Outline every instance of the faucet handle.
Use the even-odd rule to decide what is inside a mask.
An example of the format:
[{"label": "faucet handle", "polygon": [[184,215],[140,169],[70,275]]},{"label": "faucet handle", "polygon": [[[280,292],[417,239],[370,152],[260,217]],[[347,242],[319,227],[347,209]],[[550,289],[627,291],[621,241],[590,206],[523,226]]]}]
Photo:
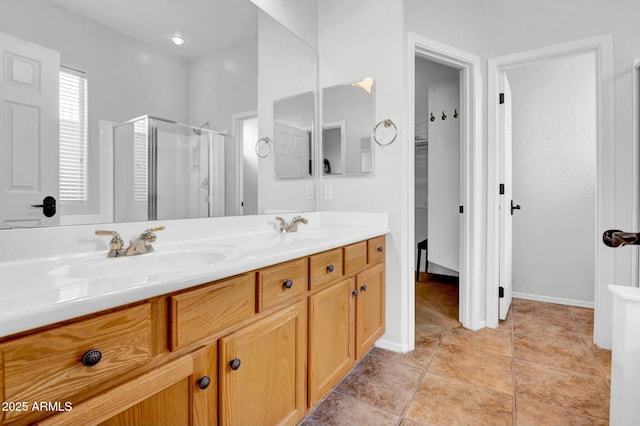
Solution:
[{"label": "faucet handle", "polygon": [[102,230],[96,230],[94,234],[101,236],[113,236],[109,244],[110,246],[110,250],[107,257],[116,257],[121,256],[124,252],[124,242],[118,232],[114,231]]},{"label": "faucet handle", "polygon": [[165,226],[159,226],[159,227],[147,229],[147,232],[156,232],[165,230]]},{"label": "faucet handle", "polygon": [[159,227],[147,229],[142,235],[147,242],[152,243],[156,241],[156,237],[155,232],[161,231],[165,230],[165,226],[159,226]]}]

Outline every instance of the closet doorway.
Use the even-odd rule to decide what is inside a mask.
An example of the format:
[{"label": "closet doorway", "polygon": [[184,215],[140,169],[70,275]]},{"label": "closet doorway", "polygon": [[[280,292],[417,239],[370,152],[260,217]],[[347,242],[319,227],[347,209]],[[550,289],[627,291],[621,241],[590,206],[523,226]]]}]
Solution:
[{"label": "closet doorway", "polygon": [[416,311],[415,320],[416,340],[435,335],[445,330],[459,326],[459,294],[461,226],[460,143],[461,136],[460,115],[460,70],[416,56],[415,63],[415,223],[416,260],[415,307]]}]

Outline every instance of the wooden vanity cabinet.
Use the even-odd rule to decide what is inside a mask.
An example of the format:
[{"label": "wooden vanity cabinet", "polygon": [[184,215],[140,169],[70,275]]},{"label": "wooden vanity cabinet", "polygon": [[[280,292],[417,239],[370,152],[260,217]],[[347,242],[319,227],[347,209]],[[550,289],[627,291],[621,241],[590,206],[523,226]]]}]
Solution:
[{"label": "wooden vanity cabinet", "polygon": [[182,425],[217,425],[216,406],[216,347],[212,346],[178,358],[94,397],[73,406],[73,409],[47,418],[37,424],[42,426],[85,425],[138,425],[145,424],[161,426]]},{"label": "wooden vanity cabinet", "polygon": [[307,328],[306,303],[302,301],[286,308],[232,334],[220,339],[219,375],[220,379],[220,425],[294,425],[306,414],[306,360]]},{"label": "wooden vanity cabinet", "polygon": [[[384,332],[384,241],[383,237],[356,243],[166,295],[0,340],[0,396],[2,401],[27,402],[27,411],[0,411],[0,425],[21,424],[61,425],[75,424],[134,425],[138,424],[181,425],[296,424],[337,383]],[[32,404],[39,401],[71,405],[71,410],[33,412]],[[94,350],[100,351],[101,359],[96,363]]]},{"label": "wooden vanity cabinet", "polygon": [[385,270],[380,248],[384,246],[384,237],[343,247],[345,279],[310,295],[309,304],[309,407],[314,406],[349,370],[373,345],[385,331]]}]

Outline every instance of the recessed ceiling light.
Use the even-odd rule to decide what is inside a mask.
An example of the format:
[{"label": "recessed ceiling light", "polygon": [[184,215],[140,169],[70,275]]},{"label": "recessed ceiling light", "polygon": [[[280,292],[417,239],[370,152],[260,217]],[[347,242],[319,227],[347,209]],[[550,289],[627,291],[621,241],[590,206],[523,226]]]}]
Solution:
[{"label": "recessed ceiling light", "polygon": [[171,36],[171,40],[175,45],[179,46],[183,44],[184,44],[185,40],[179,33],[177,33]]}]

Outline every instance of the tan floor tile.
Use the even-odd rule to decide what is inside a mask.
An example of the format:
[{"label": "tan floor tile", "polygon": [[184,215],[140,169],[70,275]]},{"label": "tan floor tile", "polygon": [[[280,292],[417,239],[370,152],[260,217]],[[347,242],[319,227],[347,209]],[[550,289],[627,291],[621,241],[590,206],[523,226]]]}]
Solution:
[{"label": "tan floor tile", "polygon": [[335,392],[333,392],[312,411],[301,425],[329,425],[333,426],[372,425],[394,425],[398,423],[399,418],[391,414],[378,409],[354,398]]},{"label": "tan floor tile", "polygon": [[580,336],[568,337],[563,337],[555,336],[552,339],[547,336],[528,334],[523,334],[516,332],[513,337],[514,345],[514,358],[521,359],[530,361],[556,368],[560,368],[580,372],[587,374],[599,375],[600,371],[591,352]]},{"label": "tan floor tile", "polygon": [[400,363],[423,370],[435,351],[439,343],[439,339],[435,339],[424,337],[420,337],[416,336],[415,348],[413,351],[403,354],[382,349],[375,347],[368,353],[372,356],[390,359],[396,362]]},{"label": "tan floor tile", "polygon": [[420,423],[411,419],[404,417],[406,418],[403,418],[400,424],[400,426],[427,426],[422,423]]},{"label": "tan floor tile", "polygon": [[512,401],[512,396],[486,388],[474,385],[457,380],[427,373],[420,387],[407,412],[406,418],[429,425],[472,425],[476,426],[485,425],[497,426],[502,425],[511,425],[513,420]]},{"label": "tan floor tile", "polygon": [[462,328],[457,328],[446,333],[442,341],[443,343],[454,344],[463,346],[467,349],[477,351],[487,351],[496,353],[501,355],[508,356],[512,356],[512,344],[511,333],[506,331],[488,328],[484,328],[477,331],[473,331]]},{"label": "tan floor tile", "polygon": [[389,358],[380,358],[373,356],[365,356],[338,386],[337,391],[350,395],[377,407],[395,414],[401,415],[413,396],[418,386],[422,373],[422,369],[413,368],[397,362]]},{"label": "tan floor tile", "polygon": [[514,320],[513,329],[515,333],[524,333],[528,335],[537,335],[574,338],[580,335],[579,330],[572,319],[560,319],[554,316],[539,316],[527,314],[514,314]]},{"label": "tan floor tile", "polygon": [[511,395],[513,391],[512,370],[512,358],[489,352],[478,351],[470,347],[441,343],[427,371],[431,373],[458,379],[467,382],[493,389]]},{"label": "tan floor tile", "polygon": [[603,426],[608,425],[608,421],[585,416],[553,408],[534,400],[529,400],[519,397],[516,401],[516,425],[521,426]]},{"label": "tan floor tile", "polygon": [[574,319],[574,320],[582,322],[591,322],[593,325],[594,317],[594,309],[588,308],[569,306],[568,309]]},{"label": "tan floor tile", "polygon": [[514,298],[512,302],[512,306],[514,317],[514,321],[517,319],[518,315],[531,315],[534,317],[543,317],[552,316],[562,320],[571,321],[572,317],[569,311],[568,306],[564,305],[549,303]]},{"label": "tan floor tile", "polygon": [[543,406],[547,406],[574,413],[606,420],[609,414],[609,389],[604,378],[600,375],[595,376],[577,373],[572,371],[549,368],[547,364],[537,364],[516,359],[516,401],[525,400],[535,402]]}]

